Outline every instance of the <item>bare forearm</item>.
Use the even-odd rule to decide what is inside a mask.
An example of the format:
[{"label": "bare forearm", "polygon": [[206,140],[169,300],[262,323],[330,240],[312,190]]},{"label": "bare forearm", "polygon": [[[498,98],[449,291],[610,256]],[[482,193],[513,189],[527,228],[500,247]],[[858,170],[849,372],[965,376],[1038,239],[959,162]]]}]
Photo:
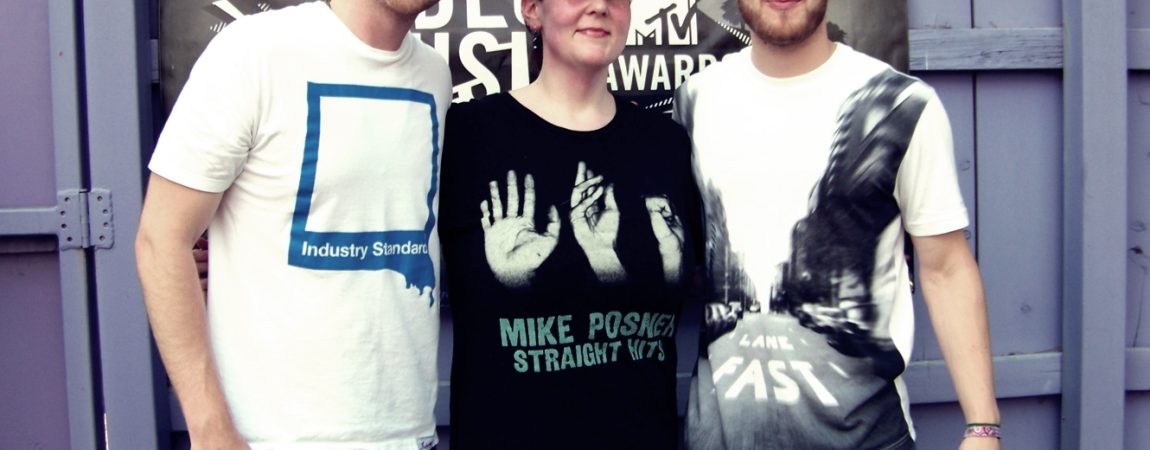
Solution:
[{"label": "bare forearm", "polygon": [[985,300],[977,268],[966,267],[950,273],[924,277],[923,286],[933,326],[962,407],[967,423],[998,423],[1000,419],[994,388],[988,321]]},{"label": "bare forearm", "polygon": [[986,303],[978,267],[961,230],[936,236],[914,237],[914,244],[919,257],[924,296],[935,332],[965,416],[967,423],[998,423],[1000,417],[995,396]]},{"label": "bare forearm", "polygon": [[193,445],[198,448],[246,448],[230,417],[212,354],[206,321],[206,310],[192,248],[206,227],[219,204],[221,194],[195,191],[153,174],[150,180],[136,242],[137,264],[148,317],[163,362],[181,404]]},{"label": "bare forearm", "polygon": [[175,389],[189,427],[189,431],[195,433],[197,428],[210,428],[216,426],[232,426],[211,352],[206,325],[204,300],[189,246],[185,247],[182,242],[157,241],[158,238],[142,235],[136,247],[140,278],[150,324],[165,367]]}]

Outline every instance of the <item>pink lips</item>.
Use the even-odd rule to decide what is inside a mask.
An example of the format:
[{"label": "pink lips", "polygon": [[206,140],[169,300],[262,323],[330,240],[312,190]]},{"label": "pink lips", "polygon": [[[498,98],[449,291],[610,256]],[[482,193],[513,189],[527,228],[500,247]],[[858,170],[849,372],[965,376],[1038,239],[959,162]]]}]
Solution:
[{"label": "pink lips", "polygon": [[593,28],[581,28],[577,30],[577,32],[593,37],[604,37],[610,35],[610,32],[604,29],[600,28]]},{"label": "pink lips", "polygon": [[789,9],[797,5],[803,1],[801,0],[767,0],[766,2],[770,8],[778,10],[782,10]]}]

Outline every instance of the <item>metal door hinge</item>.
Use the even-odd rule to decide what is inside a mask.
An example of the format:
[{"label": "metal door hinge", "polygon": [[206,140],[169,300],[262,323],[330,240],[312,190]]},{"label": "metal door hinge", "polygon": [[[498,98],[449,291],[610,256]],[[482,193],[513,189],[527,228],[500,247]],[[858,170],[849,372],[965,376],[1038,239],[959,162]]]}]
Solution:
[{"label": "metal door hinge", "polygon": [[58,202],[59,226],[57,230],[60,250],[89,248],[110,249],[114,243],[114,219],[111,191],[106,189],[92,189],[88,191],[80,190],[66,190],[58,192]]}]

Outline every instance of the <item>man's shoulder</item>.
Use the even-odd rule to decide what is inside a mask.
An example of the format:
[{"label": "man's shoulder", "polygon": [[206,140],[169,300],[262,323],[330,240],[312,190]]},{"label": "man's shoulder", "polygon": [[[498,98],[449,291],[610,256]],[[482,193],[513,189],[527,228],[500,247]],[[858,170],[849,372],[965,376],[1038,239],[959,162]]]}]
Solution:
[{"label": "man's shoulder", "polygon": [[307,42],[307,33],[300,33],[300,29],[316,29],[310,22],[316,20],[315,4],[303,4],[274,10],[270,10],[240,17],[218,32],[212,39],[210,45],[229,48],[233,52],[253,52],[260,53],[277,49],[290,50],[302,42]]},{"label": "man's shoulder", "polygon": [[421,64],[428,64],[434,66],[433,69],[441,71],[442,74],[446,74],[450,71],[447,59],[433,47],[420,39],[413,34],[410,33],[404,38],[410,41],[413,49],[413,53],[417,54]]},{"label": "man's shoulder", "polygon": [[718,61],[705,67],[698,72],[690,76],[684,83],[689,89],[714,84],[721,84],[729,82],[730,78],[747,70],[750,63],[750,59],[749,46],[739,51],[733,52],[726,55]]},{"label": "man's shoulder", "polygon": [[320,5],[319,1],[299,4],[278,9],[269,10],[241,17],[230,24],[225,30],[236,30],[233,32],[255,32],[259,33],[279,31],[299,33],[299,28],[295,28],[309,21],[316,20]]},{"label": "man's shoulder", "polygon": [[719,61],[704,68],[692,75],[681,85],[676,90],[674,99],[676,114],[676,120],[680,123],[689,123],[688,110],[693,108],[701,93],[711,97],[719,96],[723,97],[746,86],[743,76],[753,70],[751,66],[749,50],[746,48],[740,51],[728,54]]},{"label": "man's shoulder", "polygon": [[411,65],[420,77],[425,77],[427,81],[436,87],[437,95],[443,102],[450,102],[452,94],[452,81],[450,68],[447,61],[443,55],[414,35],[409,33],[406,39],[412,43],[412,52],[414,56],[411,60]]},{"label": "man's shoulder", "polygon": [[890,86],[896,84],[901,86],[909,93],[933,98],[937,96],[933,89],[927,83],[915,76],[898,70],[888,63],[873,56],[858,51],[844,44],[839,43],[839,49],[834,56],[837,60],[834,66],[832,76],[820,79],[823,83],[832,82],[839,86],[850,87],[849,92],[856,92],[860,89],[872,89],[877,85]]}]

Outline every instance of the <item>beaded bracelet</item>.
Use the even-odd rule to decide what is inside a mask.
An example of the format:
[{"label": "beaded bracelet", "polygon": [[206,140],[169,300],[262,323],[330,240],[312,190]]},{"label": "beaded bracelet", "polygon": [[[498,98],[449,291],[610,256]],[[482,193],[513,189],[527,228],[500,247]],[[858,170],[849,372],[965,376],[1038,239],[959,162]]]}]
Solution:
[{"label": "beaded bracelet", "polygon": [[965,429],[963,437],[991,437],[1001,439],[1001,434],[1000,425],[996,423],[968,423]]}]

